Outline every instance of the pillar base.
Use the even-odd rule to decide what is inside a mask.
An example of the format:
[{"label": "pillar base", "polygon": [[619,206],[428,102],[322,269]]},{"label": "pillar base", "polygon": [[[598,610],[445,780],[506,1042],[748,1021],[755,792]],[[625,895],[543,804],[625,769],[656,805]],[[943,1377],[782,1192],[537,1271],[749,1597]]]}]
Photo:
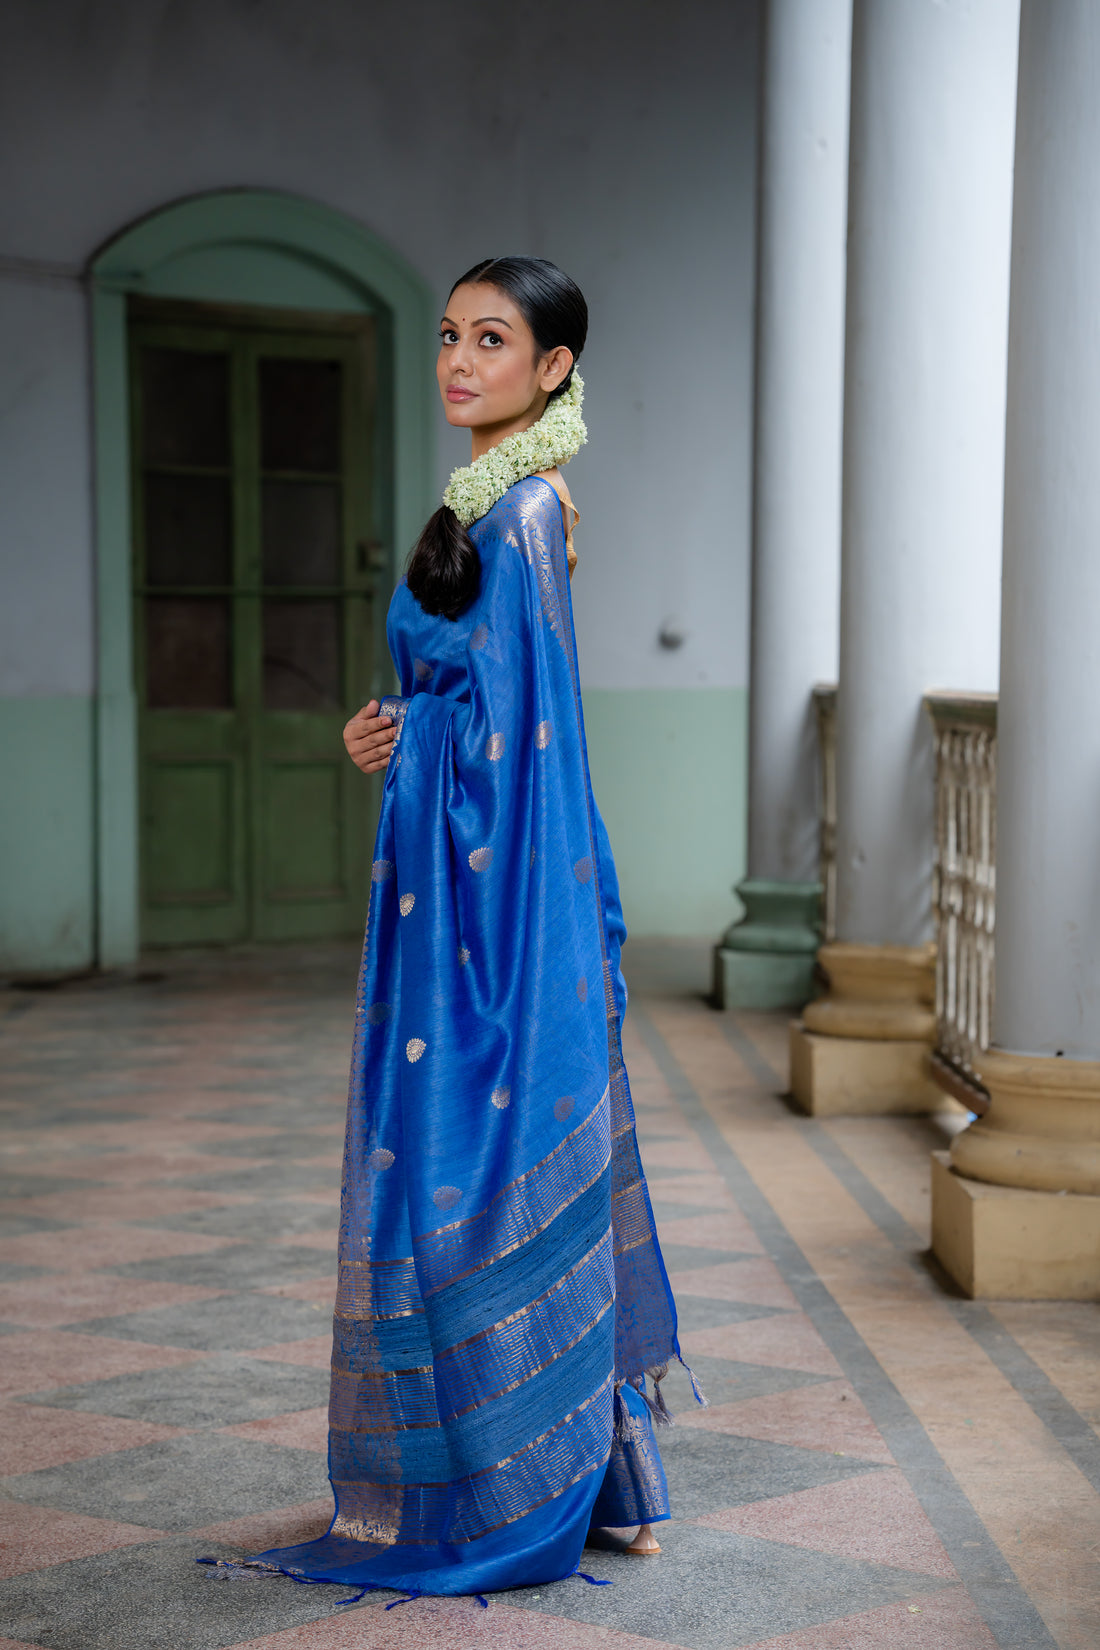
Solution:
[{"label": "pillar base", "polygon": [[721,945],[715,947],[713,997],[717,1006],[723,1009],[787,1009],[803,1005],[815,995],[815,960],[813,952],[807,956],[769,954],[757,952],[735,951]]},{"label": "pillar base", "polygon": [[813,1033],[800,1021],[793,1021],[789,1035],[791,1093],[801,1109],[813,1116],[921,1114],[940,1111],[946,1106],[945,1098],[930,1075],[927,1044],[909,1040],[827,1036]]},{"label": "pillar base", "polygon": [[819,926],[822,891],[818,883],[795,883],[747,877],[736,889],[745,907],[745,916],[732,926],[714,952],[713,996],[718,1008],[768,1009],[803,1006],[815,993],[814,965],[819,941]]},{"label": "pillar base", "polygon": [[938,1261],[970,1298],[1088,1300],[1100,1299],[1100,1196],[1042,1191],[993,1185],[963,1177],[952,1169],[949,1152],[932,1152],[932,1247]]}]

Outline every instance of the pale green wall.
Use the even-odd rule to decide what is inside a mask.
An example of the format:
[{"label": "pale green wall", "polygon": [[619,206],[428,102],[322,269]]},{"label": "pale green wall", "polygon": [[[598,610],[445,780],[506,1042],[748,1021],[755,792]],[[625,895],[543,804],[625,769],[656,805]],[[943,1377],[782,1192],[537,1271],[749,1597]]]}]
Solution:
[{"label": "pale green wall", "polygon": [[27,968],[36,971],[70,970],[89,966],[93,958],[94,889],[93,770],[93,701],[85,696],[0,698],[0,972]]},{"label": "pale green wall", "polygon": [[638,935],[710,936],[716,939],[740,909],[731,888],[744,875],[747,753],[747,690],[740,688],[587,690],[583,696],[590,764],[597,803],[607,826],[616,862],[628,930]]}]

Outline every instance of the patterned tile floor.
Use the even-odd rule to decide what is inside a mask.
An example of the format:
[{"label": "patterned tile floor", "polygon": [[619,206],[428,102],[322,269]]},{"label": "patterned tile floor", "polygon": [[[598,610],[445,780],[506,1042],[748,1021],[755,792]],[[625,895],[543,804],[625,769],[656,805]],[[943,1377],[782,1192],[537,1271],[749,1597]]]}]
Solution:
[{"label": "patterned tile floor", "polygon": [[258,1577],[223,1580],[192,1560],[304,1539],[326,1525],[325,1414],[342,1119],[356,957],[347,947],[155,960],[160,978],[5,991],[0,998],[0,1117],[4,1138],[0,1290],[0,1650],[215,1650],[676,1650],[991,1650],[991,1646],[1095,1650],[1100,1643],[1100,1315],[1093,1306],[972,1304],[956,1298],[927,1260],[928,1150],[943,1141],[936,1120],[808,1120],[785,1104],[783,1017],[715,1014],[701,1000],[707,960],[702,947],[634,945],[628,967],[634,993],[626,1042],[651,1190],[680,1307],[683,1345],[710,1397],[709,1410],[694,1409],[684,1380],[671,1395],[681,1421],[661,1438],[675,1510],[659,1560],[628,1559],[610,1538],[585,1561],[614,1587],[592,1589],[579,1579],[477,1602],[422,1599],[388,1611],[384,1594],[344,1609],[344,1590]]}]

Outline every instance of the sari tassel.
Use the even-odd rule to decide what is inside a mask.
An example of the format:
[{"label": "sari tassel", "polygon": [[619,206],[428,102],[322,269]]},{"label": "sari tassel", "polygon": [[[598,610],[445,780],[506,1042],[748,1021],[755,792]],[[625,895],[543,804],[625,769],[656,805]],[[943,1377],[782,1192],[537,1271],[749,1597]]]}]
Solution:
[{"label": "sari tassel", "polygon": [[480,1594],[475,1594],[474,1596],[479,1604],[486,1609],[489,1607],[489,1602],[487,1598]]},{"label": "sari tassel", "polygon": [[689,1375],[695,1400],[700,1407],[709,1407],[709,1402],[705,1395],[702,1391],[691,1368],[686,1363],[678,1352],[677,1359]]},{"label": "sari tassel", "polygon": [[646,1405],[655,1426],[670,1426],[674,1424],[674,1419],[661,1394],[659,1386],[655,1383],[655,1396],[651,1397],[649,1393],[644,1389],[641,1378],[630,1383]]},{"label": "sari tassel", "polygon": [[611,1580],[607,1579],[599,1579],[577,1569],[572,1573],[592,1585],[597,1586],[604,1586],[613,1584]]},{"label": "sari tassel", "polygon": [[415,1601],[422,1595],[419,1591],[409,1591],[406,1597],[393,1600],[384,1607],[388,1611],[400,1605]]}]

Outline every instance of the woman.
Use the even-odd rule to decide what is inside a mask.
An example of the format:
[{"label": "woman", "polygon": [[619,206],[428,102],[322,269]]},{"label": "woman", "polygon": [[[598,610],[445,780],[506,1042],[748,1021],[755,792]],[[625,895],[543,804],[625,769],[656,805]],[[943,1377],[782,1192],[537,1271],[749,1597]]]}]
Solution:
[{"label": "woman", "polygon": [[668,1516],[667,1490],[650,1423],[667,1417],[658,1383],[678,1350],[674,1310],[639,1160],[618,1030],[627,995],[618,964],[624,932],[610,848],[589,787],[567,570],[573,511],[559,468],[585,440],[577,360],[585,340],[588,311],[575,283],[543,259],[507,258],[482,262],[455,284],[441,325],[438,377],[448,422],[471,430],[473,465],[456,473],[392,600],[387,631],[403,697],[367,705],[345,728],[347,750],[364,773],[386,770],[359,993],[347,1132],[330,1409],[330,1471],[338,1510],[325,1538],[262,1558],[300,1577],[439,1594],[476,1594],[575,1574],[589,1525],[642,1525],[634,1551],[659,1551],[646,1526]]}]

